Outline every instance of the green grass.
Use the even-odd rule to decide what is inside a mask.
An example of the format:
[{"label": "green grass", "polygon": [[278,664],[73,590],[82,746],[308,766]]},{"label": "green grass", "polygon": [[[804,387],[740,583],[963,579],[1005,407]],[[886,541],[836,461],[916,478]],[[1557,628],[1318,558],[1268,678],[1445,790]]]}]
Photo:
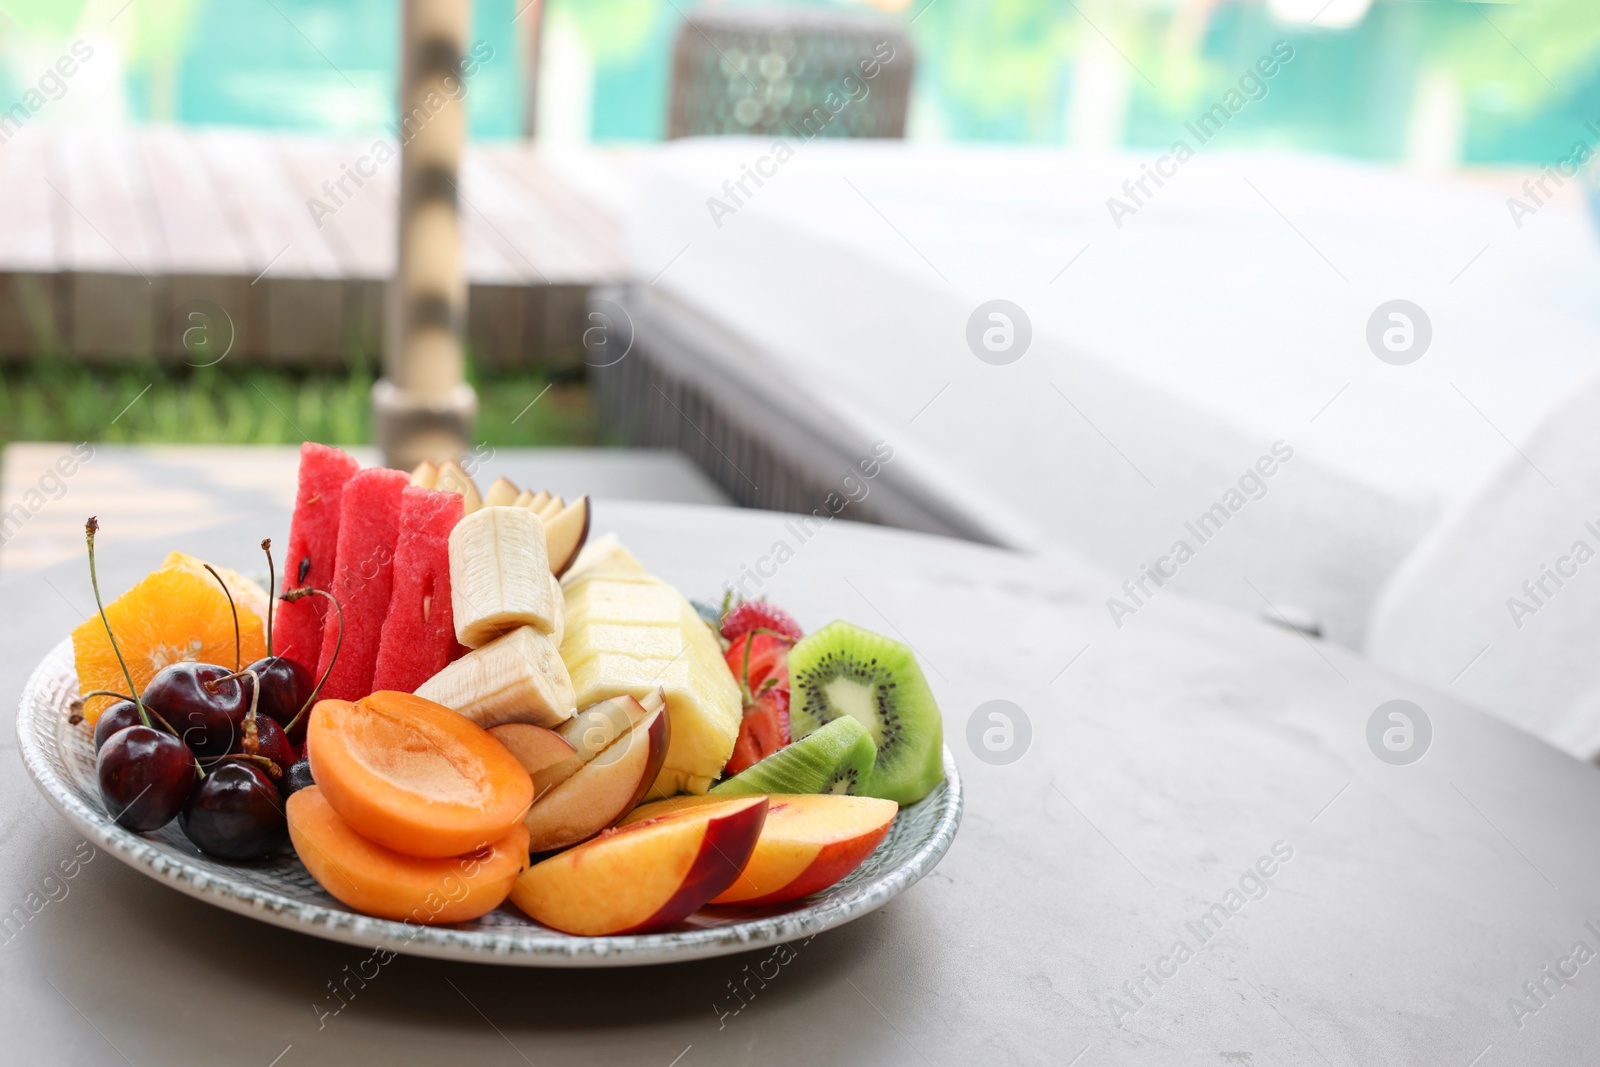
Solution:
[{"label": "green grass", "polygon": [[[285,444],[309,440],[342,445],[371,444],[369,393],[375,372],[359,361],[344,372],[303,372],[237,365],[192,370],[141,363],[117,367],[87,366],[63,357],[0,366],[0,445],[14,440],[58,440],[133,443]],[[554,380],[539,370],[474,377],[481,407],[475,439],[493,446],[586,445],[600,443],[589,391],[581,382]]]}]

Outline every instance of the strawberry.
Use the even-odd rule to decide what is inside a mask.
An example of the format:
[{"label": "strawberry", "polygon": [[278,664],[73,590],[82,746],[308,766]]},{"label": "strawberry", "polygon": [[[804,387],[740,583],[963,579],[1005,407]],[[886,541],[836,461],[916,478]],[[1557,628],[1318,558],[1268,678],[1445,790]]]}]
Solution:
[{"label": "strawberry", "polygon": [[789,688],[773,686],[762,691],[753,705],[746,709],[734,750],[726,765],[724,775],[731,776],[740,772],[791,742],[789,710],[790,694]]},{"label": "strawberry", "polygon": [[732,641],[753,630],[768,630],[787,639],[790,644],[803,638],[803,632],[791,615],[766,601],[745,601],[725,614],[722,621],[721,634],[727,640]]},{"label": "strawberry", "polygon": [[740,635],[727,650],[725,658],[729,668],[740,683],[746,706],[753,704],[755,695],[771,682],[788,688],[787,653],[792,644],[786,637],[764,632],[754,632]]}]

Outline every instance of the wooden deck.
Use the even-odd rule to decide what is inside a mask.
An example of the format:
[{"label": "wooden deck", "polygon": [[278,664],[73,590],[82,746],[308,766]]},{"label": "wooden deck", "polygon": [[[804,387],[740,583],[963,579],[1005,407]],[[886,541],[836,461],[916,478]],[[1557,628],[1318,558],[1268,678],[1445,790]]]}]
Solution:
[{"label": "wooden deck", "polygon": [[[8,207],[0,235],[0,357],[68,353],[91,359],[119,359],[148,354],[194,360],[181,345],[190,301],[209,301],[233,320],[234,353],[289,366],[336,363],[357,345],[374,352],[381,333],[382,285],[394,267],[399,157],[374,165],[372,151],[377,138],[333,139],[252,130],[145,127],[92,129],[24,129],[0,146],[0,202]],[[560,358],[581,332],[582,303],[589,287],[622,278],[624,267],[616,223],[553,175],[527,143],[473,144],[464,158],[460,190],[465,266],[470,283],[468,335],[478,359],[491,365]],[[334,211],[315,221],[308,201],[314,196]],[[358,168],[375,173],[358,183],[347,175]]]}]

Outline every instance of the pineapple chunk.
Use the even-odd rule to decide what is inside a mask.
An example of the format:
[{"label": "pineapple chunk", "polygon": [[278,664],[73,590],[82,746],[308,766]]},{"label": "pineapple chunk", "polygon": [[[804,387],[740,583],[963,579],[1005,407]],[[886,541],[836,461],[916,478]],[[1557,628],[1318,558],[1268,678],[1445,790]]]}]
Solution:
[{"label": "pineapple chunk", "polygon": [[741,713],[736,689],[731,704],[735,717],[730,721],[723,713],[729,705],[687,657],[674,660],[642,659],[623,654],[598,653],[571,668],[577,703],[581,708],[622,694],[640,698],[658,687],[664,690],[671,727],[671,737],[661,776],[651,791],[651,796],[673,795],[666,791],[670,782],[703,779],[705,791],[726,762],[738,734]]},{"label": "pineapple chunk", "polygon": [[659,582],[620,543],[614,533],[586,543],[562,580],[570,586],[589,576],[602,576],[631,581]]},{"label": "pineapple chunk", "polygon": [[598,579],[564,588],[568,627],[598,624],[663,625],[678,628],[681,623],[681,595],[672,587],[659,583],[626,583]]},{"label": "pineapple chunk", "polygon": [[677,627],[661,626],[640,626],[605,623],[590,623],[574,642],[563,647],[563,656],[575,662],[581,662],[596,653],[621,653],[641,658],[674,659],[683,653],[685,645],[682,633]]},{"label": "pineapple chunk", "polygon": [[622,694],[642,698],[658,686],[665,690],[672,734],[664,767],[649,796],[667,796],[682,791],[704,793],[721,772],[737,738],[743,714],[737,684],[724,662],[718,641],[679,592],[650,575],[611,535],[586,546],[563,585],[566,629],[560,652],[572,678],[578,708]]}]

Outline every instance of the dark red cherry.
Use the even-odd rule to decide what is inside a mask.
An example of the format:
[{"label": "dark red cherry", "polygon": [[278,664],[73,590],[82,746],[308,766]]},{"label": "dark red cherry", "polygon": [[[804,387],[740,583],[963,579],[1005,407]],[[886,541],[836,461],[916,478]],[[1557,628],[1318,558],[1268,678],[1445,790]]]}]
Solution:
[{"label": "dark red cherry", "polygon": [[274,719],[281,727],[288,727],[305,703],[314,688],[314,682],[309,671],[297,662],[282,656],[268,656],[251,663],[246,669],[255,672],[260,679],[261,691],[258,707],[259,713]]},{"label": "dark red cherry", "polygon": [[113,735],[131,726],[143,724],[137,706],[133,701],[120,700],[108,707],[97,720],[94,731],[94,741],[97,753]]},{"label": "dark red cherry", "polygon": [[[255,730],[253,744],[248,715],[239,739],[234,745],[232,753],[264,757],[274,763],[281,774],[286,773],[296,760],[296,754],[280,726],[274,720],[258,714],[255,720]],[[281,782],[282,778],[277,776],[276,781]]]},{"label": "dark red cherry", "polygon": [[250,705],[249,677],[229,678],[233,672],[222,666],[182,661],[161,669],[150,682],[142,695],[146,704],[157,711],[178,733],[197,757],[206,758],[222,756],[231,750],[241,733],[242,723]]},{"label": "dark red cherry", "polygon": [[179,822],[188,838],[207,855],[226,860],[250,860],[264,858],[281,848],[287,840],[287,826],[278,789],[266,772],[249,762],[230,762],[221,763],[194,789],[182,811]]},{"label": "dark red cherry", "polygon": [[310,767],[309,760],[302,758],[291,766],[280,784],[280,790],[285,800],[295,792],[315,784]]},{"label": "dark red cherry", "polygon": [[164,826],[182,810],[196,782],[195,759],[189,748],[175,737],[142,724],[125,728],[110,737],[97,755],[96,768],[102,799],[108,812],[119,825],[136,832],[147,832]]}]

